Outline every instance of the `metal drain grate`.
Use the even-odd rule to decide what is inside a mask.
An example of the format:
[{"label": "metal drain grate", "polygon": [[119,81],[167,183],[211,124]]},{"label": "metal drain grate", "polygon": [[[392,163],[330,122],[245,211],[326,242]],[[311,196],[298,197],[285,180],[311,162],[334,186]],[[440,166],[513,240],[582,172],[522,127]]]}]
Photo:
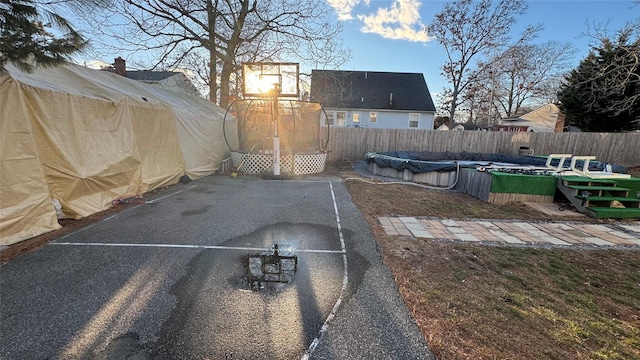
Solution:
[{"label": "metal drain grate", "polygon": [[258,255],[252,255],[248,257],[247,268],[247,282],[251,289],[255,290],[259,290],[264,283],[291,283],[294,279],[295,273],[297,270],[298,259],[294,252],[293,247],[289,245],[275,244],[271,249]]}]

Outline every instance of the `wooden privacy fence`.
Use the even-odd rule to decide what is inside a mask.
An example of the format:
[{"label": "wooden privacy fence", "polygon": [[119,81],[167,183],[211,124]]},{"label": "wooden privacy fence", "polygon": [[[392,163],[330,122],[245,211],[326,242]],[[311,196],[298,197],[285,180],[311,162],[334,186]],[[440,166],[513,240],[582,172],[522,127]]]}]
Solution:
[{"label": "wooden privacy fence", "polygon": [[493,153],[517,155],[520,147],[528,147],[534,150],[536,155],[565,154],[595,156],[597,161],[607,162],[628,167],[640,165],[640,133],[546,133],[524,132],[450,131],[407,129],[340,128],[331,128],[329,148],[331,151],[328,155],[327,161],[364,159],[364,153],[374,151],[403,151],[462,152]]}]

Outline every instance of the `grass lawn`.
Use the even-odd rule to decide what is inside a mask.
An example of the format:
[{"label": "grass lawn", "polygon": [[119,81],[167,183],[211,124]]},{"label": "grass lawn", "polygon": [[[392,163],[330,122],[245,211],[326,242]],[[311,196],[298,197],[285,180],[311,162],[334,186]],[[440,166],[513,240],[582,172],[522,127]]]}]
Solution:
[{"label": "grass lawn", "polygon": [[[496,205],[486,203],[467,195],[452,192],[432,190],[402,185],[372,185],[357,181],[346,181],[354,201],[367,220],[378,243],[385,263],[394,274],[398,288],[437,359],[640,359],[640,251],[618,250],[585,250],[509,247],[448,243],[403,236],[387,236],[377,221],[378,216],[394,214],[408,216],[431,216],[456,219],[480,218],[485,219],[517,219],[531,221],[557,220],[521,204]],[[357,176],[343,166],[343,177]],[[582,219],[591,223],[599,221],[592,219]]]}]

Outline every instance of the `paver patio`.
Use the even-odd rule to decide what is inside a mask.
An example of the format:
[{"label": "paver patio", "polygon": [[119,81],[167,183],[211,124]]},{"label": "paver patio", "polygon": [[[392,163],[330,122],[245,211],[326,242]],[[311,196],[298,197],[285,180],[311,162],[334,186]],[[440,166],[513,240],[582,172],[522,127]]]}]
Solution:
[{"label": "paver patio", "polygon": [[640,222],[633,222],[621,224],[588,224],[573,222],[559,222],[531,223],[519,221],[495,220],[458,220],[395,216],[378,217],[379,222],[387,235],[410,236],[420,238],[455,241],[504,243],[504,244],[565,246],[634,247],[640,248]]}]

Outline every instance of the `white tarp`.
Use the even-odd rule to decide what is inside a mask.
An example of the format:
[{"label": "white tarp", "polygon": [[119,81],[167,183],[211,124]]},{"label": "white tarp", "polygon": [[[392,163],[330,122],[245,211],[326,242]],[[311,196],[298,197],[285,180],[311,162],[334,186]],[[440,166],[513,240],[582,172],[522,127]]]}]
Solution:
[{"label": "white tarp", "polygon": [[[74,65],[40,69],[28,75],[9,64],[6,73],[0,75],[0,245],[8,245],[59,228],[52,199],[58,199],[68,217],[79,218],[107,209],[115,198],[137,195],[175,183],[185,174],[193,179],[211,174],[220,169],[222,160],[228,157],[228,149],[223,134],[224,110],[205,99],[184,95],[131,80],[115,74]],[[232,145],[238,142],[234,122],[226,132]]]}]

